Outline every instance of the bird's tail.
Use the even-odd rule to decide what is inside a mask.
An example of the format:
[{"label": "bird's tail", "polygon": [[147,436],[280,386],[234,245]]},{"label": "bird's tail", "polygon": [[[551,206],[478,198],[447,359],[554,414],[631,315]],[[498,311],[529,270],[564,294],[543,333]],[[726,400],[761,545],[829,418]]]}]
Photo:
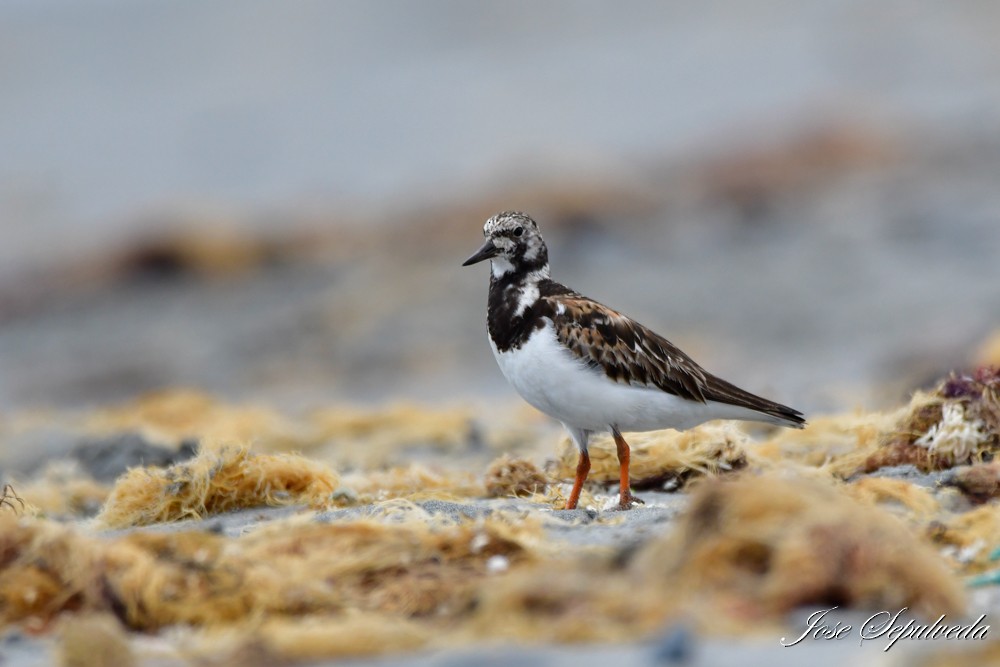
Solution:
[{"label": "bird's tail", "polygon": [[794,428],[803,428],[806,423],[804,416],[800,411],[751,393],[713,375],[706,386],[704,393],[706,399],[740,407],[748,409],[760,415],[759,421]]}]

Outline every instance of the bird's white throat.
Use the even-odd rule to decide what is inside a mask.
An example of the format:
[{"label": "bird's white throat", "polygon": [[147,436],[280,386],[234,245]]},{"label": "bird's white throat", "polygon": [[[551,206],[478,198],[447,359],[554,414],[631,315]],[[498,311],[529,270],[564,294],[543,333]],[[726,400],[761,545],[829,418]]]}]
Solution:
[{"label": "bird's white throat", "polygon": [[491,258],[491,273],[494,278],[501,278],[514,270],[513,264],[509,260],[501,256]]}]

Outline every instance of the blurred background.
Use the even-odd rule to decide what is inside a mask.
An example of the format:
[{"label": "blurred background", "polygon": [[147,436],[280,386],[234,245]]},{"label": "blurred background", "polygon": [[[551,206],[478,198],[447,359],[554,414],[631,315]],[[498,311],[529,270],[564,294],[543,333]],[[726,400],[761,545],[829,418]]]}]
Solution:
[{"label": "blurred background", "polygon": [[427,401],[517,400],[494,365],[485,334],[487,269],[459,265],[480,244],[482,222],[498,210],[520,208],[537,217],[549,243],[554,277],[639,319],[682,346],[711,371],[807,411],[887,405],[948,370],[1000,356],[1000,39],[1000,4],[991,0],[951,2],[812,0],[670,2],[309,2],[134,0],[3,0],[0,17],[0,409],[92,405],[163,387],[183,386],[290,407],[403,398]]}]

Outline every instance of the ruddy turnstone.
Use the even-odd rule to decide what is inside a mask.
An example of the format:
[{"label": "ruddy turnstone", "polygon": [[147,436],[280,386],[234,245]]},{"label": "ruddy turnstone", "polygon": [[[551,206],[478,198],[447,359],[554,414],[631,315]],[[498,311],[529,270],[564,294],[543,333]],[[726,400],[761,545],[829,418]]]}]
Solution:
[{"label": "ruddy turnstone", "polygon": [[484,225],[485,244],[463,263],[463,267],[491,259],[491,271],[487,317],[489,341],[504,377],[530,405],[562,422],[580,452],[575,481],[565,509],[574,509],[590,469],[588,442],[591,433],[610,431],[615,441],[620,465],[619,509],[629,509],[636,500],[629,489],[629,449],[621,431],[645,431],[669,428],[683,430],[713,419],[759,421],[801,429],[805,422],[801,412],[748,392],[711,374],[666,339],[637,322],[550,279],[547,247],[534,220],[522,212],[506,211],[491,217]]}]

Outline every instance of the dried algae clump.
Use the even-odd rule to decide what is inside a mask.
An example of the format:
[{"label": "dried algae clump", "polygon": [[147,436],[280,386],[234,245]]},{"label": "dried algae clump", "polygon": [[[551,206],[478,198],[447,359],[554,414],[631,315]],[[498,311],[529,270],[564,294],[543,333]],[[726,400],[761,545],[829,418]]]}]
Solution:
[{"label": "dried algae clump", "polygon": [[[750,438],[732,423],[711,423],[680,432],[671,430],[626,434],[626,440],[630,443],[632,486],[637,489],[674,489],[693,476],[731,471],[745,467],[747,462],[746,448]],[[616,483],[619,478],[619,465],[616,447],[612,438],[608,435],[593,437],[589,446],[591,469],[588,480],[601,483]],[[564,438],[561,443],[559,457],[551,467],[550,474],[557,479],[574,479],[579,453],[569,438]]]},{"label": "dried algae clump", "polygon": [[365,409],[350,407],[331,408],[319,411],[309,417],[325,449],[337,465],[361,465],[367,467],[386,465],[393,461],[393,454],[404,447],[428,446],[438,450],[456,450],[464,447],[476,437],[471,414],[468,410],[457,408],[446,409],[401,403],[378,409]]},{"label": "dried algae clump", "polygon": [[659,590],[653,591],[647,583],[638,584],[605,561],[592,558],[585,560],[551,559],[510,573],[494,586],[483,587],[467,630],[469,643],[508,638],[515,641],[591,643],[598,642],[626,642],[639,640],[661,628],[669,615],[677,613],[677,600],[671,595],[665,595]]},{"label": "dried algae clump", "polygon": [[801,430],[780,429],[773,436],[752,448],[751,463],[768,467],[785,467],[790,460],[809,466],[820,468],[836,477],[847,478],[859,471],[873,452],[877,451],[886,433],[892,430],[905,413],[901,410],[887,413],[856,412],[849,414],[811,417],[805,428]]},{"label": "dried algae clump", "polygon": [[932,493],[923,487],[899,479],[872,477],[863,477],[846,486],[847,492],[856,499],[864,503],[892,510],[905,517],[913,516],[920,519],[930,518],[940,510],[939,504]]},{"label": "dried algae clump", "polygon": [[983,422],[978,419],[967,419],[964,407],[959,403],[946,403],[942,406],[942,418],[912,444],[926,448],[932,456],[937,455],[947,464],[969,460],[981,449],[988,439],[988,435],[985,431]]},{"label": "dried algae clump", "polygon": [[542,471],[529,460],[521,458],[513,458],[508,455],[504,455],[491,463],[485,474],[485,484],[487,496],[494,497],[526,496],[543,492],[548,484],[548,480]]},{"label": "dried algae clump", "polygon": [[21,622],[33,627],[43,627],[53,617],[65,611],[77,610],[86,607],[86,591],[96,589],[92,584],[95,559],[94,542],[63,526],[46,521],[32,520],[19,521],[13,513],[0,513],[0,625]]},{"label": "dried algae clump", "polygon": [[39,477],[18,484],[17,489],[27,507],[22,513],[28,515],[44,515],[50,517],[68,517],[91,516],[98,511],[109,495],[111,487],[96,481],[86,474],[73,462],[66,460],[57,460],[49,463]]},{"label": "dried algae clump", "polygon": [[887,465],[913,464],[925,470],[945,469],[953,466],[981,461],[1000,452],[1000,367],[982,367],[972,374],[954,374],[945,380],[930,394],[918,393],[911,402],[909,410],[889,436],[882,447],[867,458],[863,468],[867,473]]},{"label": "dried algae clump", "polygon": [[[114,541],[101,550],[99,562],[102,598],[93,603],[106,605],[117,614],[129,628],[141,630],[155,630],[172,624],[213,625],[235,622],[254,612],[281,610],[284,599],[257,581],[248,581],[249,570],[254,566],[238,549],[231,548],[224,538],[208,533],[185,532],[170,534],[133,533]],[[261,604],[265,598],[270,604]]]},{"label": "dried algae clump", "polygon": [[459,471],[439,470],[420,464],[411,465],[367,472],[357,472],[346,474],[342,482],[353,492],[359,502],[370,502],[404,498],[409,499],[459,499],[483,496],[484,490],[481,482],[472,474]]},{"label": "dried algae clump", "polygon": [[246,556],[253,562],[264,560],[285,571],[291,562],[306,586],[331,585],[346,608],[410,617],[450,616],[462,613],[472,604],[475,585],[488,575],[488,563],[493,556],[501,556],[514,565],[531,558],[522,542],[532,531],[523,531],[499,521],[488,520],[479,525],[467,523],[433,529],[418,523],[384,524],[371,522],[304,526],[292,531],[276,528],[252,535],[246,547]]},{"label": "dried algae clump", "polygon": [[320,450],[323,457],[337,465],[372,467],[391,463],[402,447],[426,446],[439,450],[454,450],[465,446],[477,436],[470,412],[464,409],[421,406],[403,403],[373,409],[345,406],[320,410],[304,416],[290,417],[265,407],[249,405],[228,405],[204,393],[188,390],[172,390],[148,394],[134,401],[95,413],[85,424],[87,430],[101,435],[135,432],[152,441],[178,444],[188,439],[212,442],[245,442],[264,452]]},{"label": "dried algae clump", "polygon": [[[433,637],[430,629],[410,620],[387,617],[379,614],[352,613],[343,615],[295,618],[283,617],[270,619],[241,639],[242,643],[231,653],[230,665],[261,665],[286,664],[290,661],[308,661],[344,657],[365,656],[416,650],[426,645]],[[217,646],[209,646],[207,652],[217,653]]]},{"label": "dried algae clump", "polygon": [[163,469],[151,468],[134,468],[118,479],[107,501],[96,519],[99,524],[113,529],[201,517],[227,511],[264,505],[284,505],[302,503],[313,505],[327,504],[339,483],[339,476],[325,465],[297,455],[254,455],[245,447],[228,446],[217,450],[203,449],[192,460]]},{"label": "dried algae clump", "polygon": [[96,614],[94,615],[77,615],[67,619],[61,626],[58,652],[61,667],[130,667],[137,663],[124,630],[118,620],[110,614]]},{"label": "dried algae clump", "polygon": [[990,561],[989,554],[1000,545],[1000,506],[990,503],[970,511],[935,522],[929,525],[927,532],[932,541],[944,547],[943,551],[956,569],[964,574],[976,574],[996,567],[996,563]]},{"label": "dried algae clump", "polygon": [[169,390],[149,394],[122,405],[98,412],[86,422],[88,429],[99,434],[115,434],[125,432],[138,432],[150,440],[177,444],[189,438],[218,442],[251,442],[256,446],[282,450],[300,448],[315,442],[317,436],[312,428],[286,418],[267,408],[251,406],[234,406],[226,405],[201,392],[189,390]]},{"label": "dried algae clump", "polygon": [[802,431],[780,431],[752,450],[751,464],[774,468],[794,461],[819,468],[843,480],[861,472],[872,472],[883,467],[911,464],[928,471],[981,460],[1000,451],[1000,370],[984,368],[971,375],[954,375],[942,382],[933,393],[917,392],[906,407],[893,411],[815,417]]},{"label": "dried algae clump", "polygon": [[741,609],[746,613],[784,614],[799,606],[836,605],[880,609],[909,607],[929,617],[963,611],[963,594],[959,583],[934,551],[917,540],[898,519],[876,508],[861,505],[830,483],[769,474],[757,476],[744,475],[734,480],[710,480],[699,485],[674,534],[647,546],[635,561],[638,574],[660,580],[671,594],[717,600],[719,609]]},{"label": "dried algae clump", "polygon": [[1000,462],[994,461],[989,463],[957,467],[946,481],[949,485],[955,486],[975,502],[983,503],[1000,495]]},{"label": "dried algae clump", "polygon": [[475,604],[475,592],[492,573],[490,563],[499,556],[512,568],[532,559],[522,542],[534,533],[498,520],[433,528],[416,523],[391,525],[368,522],[329,525],[288,522],[263,528],[237,539],[201,532],[137,533],[101,539],[84,536],[67,527],[43,521],[18,522],[10,515],[0,515],[0,621],[44,627],[64,612],[112,613],[131,630],[153,630],[177,624],[219,629],[273,618],[354,613],[380,614],[389,619],[461,617]]}]

